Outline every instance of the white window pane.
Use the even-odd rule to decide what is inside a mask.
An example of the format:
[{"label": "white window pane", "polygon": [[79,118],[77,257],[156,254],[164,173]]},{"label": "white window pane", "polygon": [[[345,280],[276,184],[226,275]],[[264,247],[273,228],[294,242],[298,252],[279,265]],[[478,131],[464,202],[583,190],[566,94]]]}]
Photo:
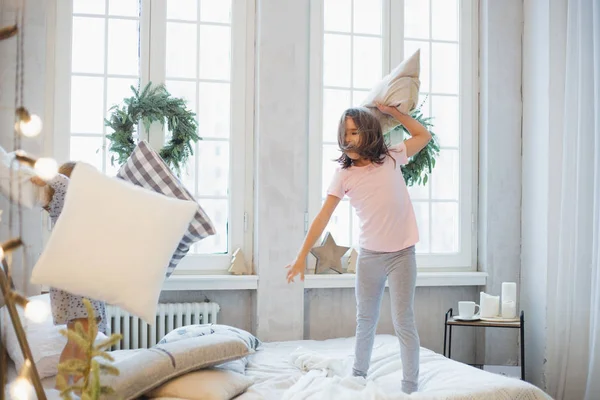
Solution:
[{"label": "white window pane", "polygon": [[95,77],[91,77],[73,76],[71,82],[71,132],[78,133],[95,133],[99,134],[103,133],[104,119],[104,82],[103,78]]},{"label": "white window pane", "polygon": [[430,100],[431,102],[434,127],[432,129],[436,135],[441,146],[454,147],[459,147],[459,106],[458,97],[454,96],[431,96]]},{"label": "white window pane", "polygon": [[429,92],[430,84],[430,43],[423,41],[410,41],[408,40],[404,42],[404,59],[406,59],[416,52],[420,48],[420,71],[419,78],[421,82],[420,85],[420,92]]},{"label": "white window pane", "polygon": [[105,0],[73,0],[73,13],[90,14],[101,14],[101,15],[105,14],[105,10],[106,6]]},{"label": "white window pane", "polygon": [[351,104],[350,91],[346,90],[325,89],[323,93],[323,141],[337,143],[339,121],[342,114]]},{"label": "white window pane", "polygon": [[[431,109],[431,96],[426,94],[420,94],[419,98],[419,102],[417,106],[418,107],[420,107],[420,109],[424,117],[427,117],[432,116]],[[435,120],[430,121],[434,124],[434,125],[433,129],[435,133],[435,128],[436,124]]]},{"label": "white window pane", "polygon": [[103,168],[103,141],[102,137],[71,137],[70,144],[70,154],[69,159],[72,161],[80,161],[88,163],[92,165],[102,172]]},{"label": "white window pane", "polygon": [[459,73],[458,52],[458,45],[449,43],[432,43],[432,76],[431,89],[433,93],[439,93],[458,94]]},{"label": "white window pane", "polygon": [[370,90],[382,77],[382,47],[380,38],[366,37],[360,37],[356,36],[354,40],[353,67],[353,86],[356,88],[361,88]]},{"label": "white window pane", "polygon": [[324,0],[324,28],[326,31],[351,32],[351,0]]},{"label": "white window pane", "polygon": [[200,27],[200,56],[199,77],[202,79],[209,79],[230,80],[231,58],[231,28],[224,26],[213,26],[205,25]]},{"label": "white window pane", "polygon": [[184,81],[168,80],[165,84],[166,89],[170,93],[172,97],[179,98],[183,99],[186,103],[186,107],[193,112],[197,114],[197,103],[196,86],[196,82]]},{"label": "white window pane", "polygon": [[[348,201],[341,201],[332,215],[328,225],[324,231],[324,234],[329,231],[338,246],[350,246],[351,241],[350,218],[350,207]],[[318,246],[321,243],[317,243]]]},{"label": "white window pane", "polygon": [[432,0],[432,39],[453,41],[458,40],[458,23],[459,19],[458,14],[458,0]]},{"label": "white window pane", "polygon": [[186,164],[182,169],[179,178],[186,188],[190,193],[196,193],[196,178],[197,162],[198,144],[193,145],[194,154],[189,157]]},{"label": "white window pane", "polygon": [[353,93],[352,102],[352,106],[356,107],[361,105],[364,101],[366,97],[369,92],[368,90],[354,90]]},{"label": "white window pane", "polygon": [[227,233],[228,217],[228,199],[198,199],[199,203],[213,223],[216,229],[217,233],[198,242],[194,245],[191,252],[196,253],[208,254],[219,253],[226,253],[228,250],[228,237]]},{"label": "white window pane", "polygon": [[419,241],[416,245],[416,252],[421,253],[430,253],[430,237],[429,233],[430,229],[429,202],[413,202],[413,206],[417,223],[419,234]]},{"label": "white window pane", "polygon": [[198,150],[196,154],[198,161],[197,179],[198,181],[198,195],[203,196],[226,196],[228,192],[229,180],[229,166],[230,162],[229,145],[229,141],[221,141],[217,142],[213,141],[204,140],[198,142]]},{"label": "white window pane", "polygon": [[351,67],[351,41],[349,36],[345,35],[324,34],[324,71],[323,82],[325,86],[331,86],[350,87]]},{"label": "white window pane", "polygon": [[327,196],[327,191],[332,181],[335,171],[340,165],[340,164],[335,161],[341,154],[337,145],[324,145],[322,152],[322,196],[325,197]]},{"label": "white window pane", "polygon": [[108,26],[108,74],[132,75],[137,76],[139,73],[139,21],[131,20],[109,19]]},{"label": "white window pane", "polygon": [[200,83],[199,88],[199,110],[198,117],[199,135],[202,137],[211,137],[228,138],[230,134],[230,84],[222,83]]},{"label": "white window pane", "polygon": [[452,202],[435,202],[431,204],[432,210],[431,249],[432,253],[456,253],[459,249],[459,222],[458,203]]},{"label": "white window pane", "polygon": [[405,7],[404,11],[405,33],[404,31],[405,37],[415,39],[429,39],[429,0],[404,0]]},{"label": "white window pane", "polygon": [[229,23],[231,22],[231,0],[201,0],[200,3],[201,10],[200,11],[200,15],[201,21],[206,22]]},{"label": "white window pane", "polygon": [[166,75],[170,78],[196,78],[196,56],[197,28],[196,24],[168,22],[167,27],[166,60]]},{"label": "white window pane", "polygon": [[425,200],[429,199],[429,182],[425,185],[416,185],[408,187],[409,194],[412,200]]},{"label": "white window pane", "polygon": [[104,50],[105,36],[105,22],[104,18],[74,17],[73,22],[72,55],[72,71],[76,73],[78,72],[87,73],[104,73],[104,58],[105,54]]},{"label": "white window pane", "polygon": [[106,107],[107,113],[106,118],[108,118],[110,113],[113,113],[109,109],[115,105],[124,105],[124,100],[133,96],[135,96],[130,86],[134,86],[137,90],[139,84],[137,79],[117,78],[107,78],[107,94]]},{"label": "white window pane", "polygon": [[139,0],[109,0],[109,15],[129,17],[139,17]]},{"label": "white window pane", "polygon": [[433,168],[431,180],[432,190],[432,198],[438,200],[458,200],[459,194],[459,154],[458,150],[442,149],[436,161],[435,167]]},{"label": "white window pane", "polygon": [[354,33],[361,33],[381,35],[382,29],[382,4],[381,0],[354,0]]},{"label": "white window pane", "polygon": [[175,1],[171,0],[167,2],[167,19],[180,20],[193,21],[197,21],[197,15],[198,11],[197,6],[198,0],[177,0]]}]

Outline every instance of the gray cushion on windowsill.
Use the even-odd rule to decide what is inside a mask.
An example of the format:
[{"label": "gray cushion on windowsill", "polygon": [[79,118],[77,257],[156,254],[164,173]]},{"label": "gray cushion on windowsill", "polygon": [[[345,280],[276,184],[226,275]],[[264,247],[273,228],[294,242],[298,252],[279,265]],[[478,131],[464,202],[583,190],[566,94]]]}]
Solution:
[{"label": "gray cushion on windowsill", "polygon": [[132,355],[116,361],[112,364],[120,370],[120,376],[102,376],[102,384],[111,386],[117,394],[101,398],[106,400],[119,399],[134,399],[170,380],[191,371],[209,367],[245,357],[251,353],[244,341],[239,338],[213,334],[178,341],[155,346],[149,349],[136,350]]}]

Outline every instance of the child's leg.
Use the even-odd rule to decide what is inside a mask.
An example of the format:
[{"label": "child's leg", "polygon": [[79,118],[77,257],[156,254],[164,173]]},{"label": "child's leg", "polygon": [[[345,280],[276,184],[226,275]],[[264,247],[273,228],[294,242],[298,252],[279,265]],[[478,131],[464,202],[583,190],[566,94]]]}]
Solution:
[{"label": "child's leg", "polygon": [[353,369],[353,375],[366,377],[369,367],[377,324],[379,316],[380,306],[386,279],[384,265],[380,263],[378,254],[361,250],[357,262],[357,266],[356,289],[355,289],[357,309],[357,319],[355,353],[355,359]]},{"label": "child's leg", "polygon": [[418,387],[420,343],[415,321],[413,308],[416,279],[416,262],[414,246],[393,254],[387,267],[392,316],[395,331],[400,343],[403,372],[402,390],[409,394],[416,391]]},{"label": "child's leg", "polygon": [[[85,351],[78,346],[72,339],[68,339],[66,344],[60,356],[59,363],[62,363],[71,359],[78,359],[82,360],[85,359]],[[85,332],[87,332],[89,328],[87,318],[77,319],[70,321],[67,325],[67,329],[71,331],[76,331],[75,325],[80,322]],[[67,373],[62,375],[68,383],[70,377]],[[74,382],[78,381],[79,377],[74,377]]]},{"label": "child's leg", "polygon": [[[87,312],[81,296],[74,295],[60,290],[51,290],[51,296],[53,313],[55,324],[67,324],[67,329],[75,331],[75,326],[78,321],[81,325],[86,333],[89,327],[88,325]],[[70,359],[85,359],[85,351],[78,346],[72,340],[68,340],[60,356],[59,363],[63,362]],[[105,332],[106,327],[105,306],[104,302],[89,299],[98,322],[98,327],[100,332]],[[66,381],[69,382],[70,376],[62,374]]]}]

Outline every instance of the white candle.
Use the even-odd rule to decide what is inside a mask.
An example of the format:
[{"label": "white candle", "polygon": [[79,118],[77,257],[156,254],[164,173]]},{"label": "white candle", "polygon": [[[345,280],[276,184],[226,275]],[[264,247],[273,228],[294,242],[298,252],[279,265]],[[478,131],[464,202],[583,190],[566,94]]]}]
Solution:
[{"label": "white candle", "polygon": [[480,313],[481,317],[493,318],[497,317],[500,313],[500,296],[493,296],[488,294],[484,292],[480,292],[480,303],[481,311]]},{"label": "white candle", "polygon": [[502,302],[512,302],[516,303],[517,299],[517,287],[515,282],[503,282],[502,285]]},{"label": "white candle", "polygon": [[502,318],[511,319],[516,317],[516,305],[514,301],[503,301],[502,304]]}]

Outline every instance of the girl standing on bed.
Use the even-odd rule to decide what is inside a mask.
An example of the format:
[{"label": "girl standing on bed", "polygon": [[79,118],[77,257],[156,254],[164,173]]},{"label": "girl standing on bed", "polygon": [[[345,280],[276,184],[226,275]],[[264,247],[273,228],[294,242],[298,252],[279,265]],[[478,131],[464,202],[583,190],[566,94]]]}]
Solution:
[{"label": "girl standing on bed", "polygon": [[[77,322],[81,323],[84,330],[88,331],[88,314],[83,301],[83,297],[55,288],[50,288],[50,296],[53,319],[55,325],[67,324],[67,329],[74,330]],[[36,176],[31,181],[39,186],[44,187],[45,198],[42,206],[49,214],[54,227],[62,211],[71,174],[76,164],[72,162],[61,164],[57,176],[47,182]],[[72,359],[85,359],[85,354],[74,341],[69,338],[60,356],[59,363]],[[105,333],[106,327],[105,302],[89,299],[97,317],[99,332]],[[64,378],[68,381],[68,377]]]},{"label": "girl standing on bed", "polygon": [[417,272],[416,268],[415,245],[418,241],[418,230],[413,208],[400,166],[406,164],[409,158],[425,147],[431,138],[431,134],[417,121],[395,108],[378,104],[379,110],[396,118],[408,131],[411,137],[400,144],[388,147],[384,140],[381,124],[372,112],[362,107],[348,109],[341,116],[338,131],[338,142],[342,154],[338,160],[340,166],[335,173],[328,190],[328,195],[320,211],[312,223],[295,261],[289,266],[287,277],[289,284],[297,274],[304,280],[305,259],[317,240],[322,234],[339,202],[346,194],[355,209],[360,222],[359,249],[356,277],[357,326],[353,375],[366,377],[368,371],[386,278],[388,279],[394,329],[400,343],[403,371],[402,390],[406,393],[412,393],[418,389],[420,343],[414,317],[413,304]]}]

